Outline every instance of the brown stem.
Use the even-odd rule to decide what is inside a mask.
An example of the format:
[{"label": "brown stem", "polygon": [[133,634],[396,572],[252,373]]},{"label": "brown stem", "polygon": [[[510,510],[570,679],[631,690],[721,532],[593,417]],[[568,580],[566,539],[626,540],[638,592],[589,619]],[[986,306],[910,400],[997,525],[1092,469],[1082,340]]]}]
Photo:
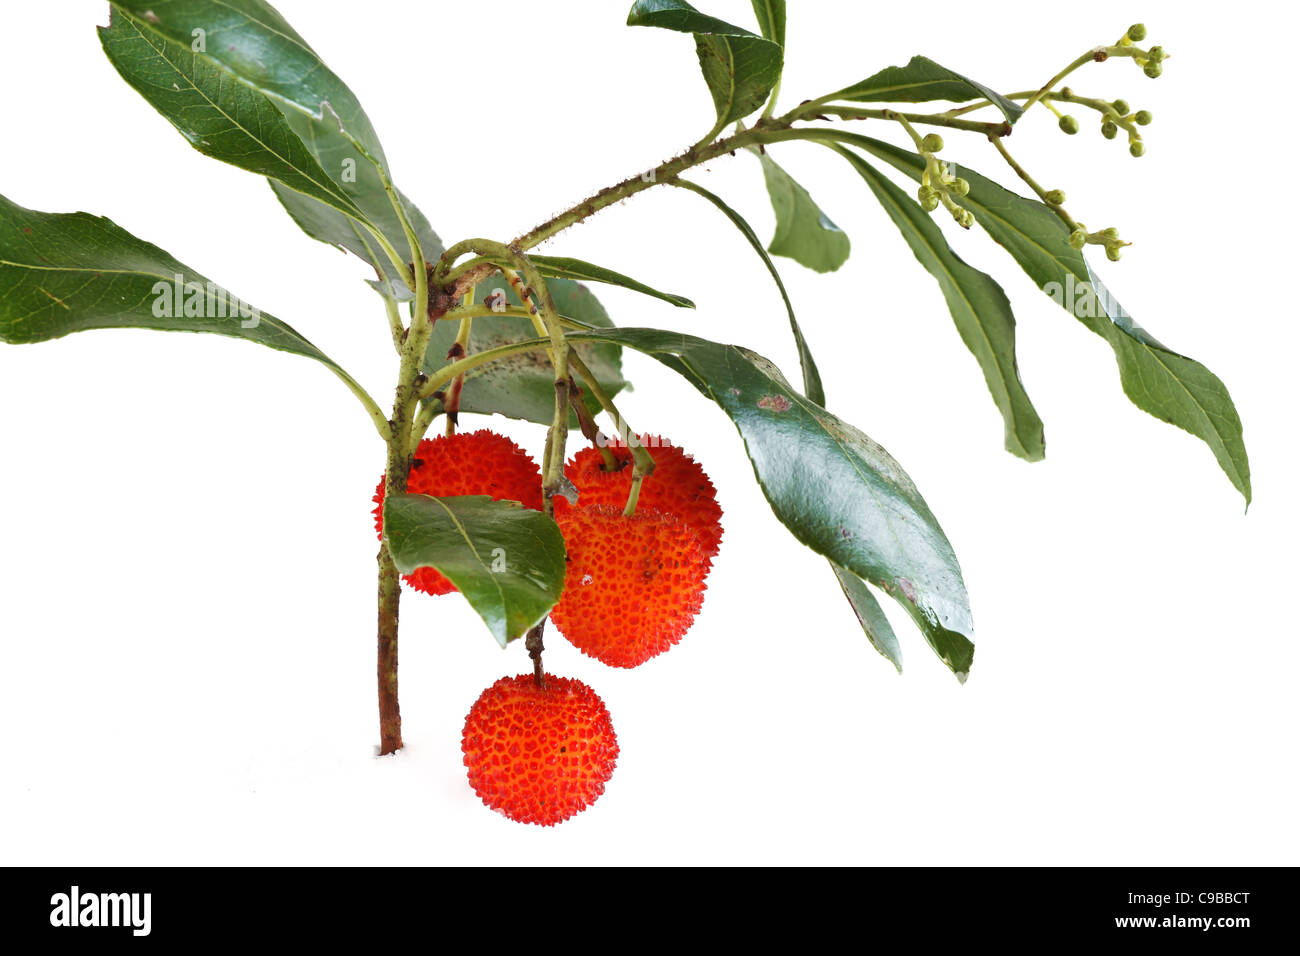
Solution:
[{"label": "brown stem", "polygon": [[546,679],[542,659],[543,647],[543,635],[545,624],[545,618],[528,632],[525,644],[534,667],[534,683],[541,690],[546,690]]},{"label": "brown stem", "polygon": [[399,575],[390,555],[386,544],[381,544],[378,560],[379,572],[378,664],[377,668],[381,741],[380,754],[385,755],[394,753],[402,747],[401,722],[398,692],[398,644],[400,589]]},{"label": "brown stem", "polygon": [[[420,369],[433,324],[457,303],[442,289],[430,289],[427,323],[417,317],[413,321],[404,344],[390,427],[385,475],[385,501],[406,492],[413,461],[411,443],[421,378]],[[385,539],[379,552],[377,677],[381,740],[380,755],[393,754],[402,747],[400,711],[398,693],[398,649],[400,590],[399,574]]]}]

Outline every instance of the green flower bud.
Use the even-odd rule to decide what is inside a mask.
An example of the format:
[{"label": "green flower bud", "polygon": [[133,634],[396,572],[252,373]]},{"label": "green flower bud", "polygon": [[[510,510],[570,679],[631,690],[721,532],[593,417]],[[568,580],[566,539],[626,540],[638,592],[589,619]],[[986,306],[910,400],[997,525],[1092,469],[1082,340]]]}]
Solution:
[{"label": "green flower bud", "polygon": [[1081,228],[1073,231],[1070,235],[1068,241],[1070,246],[1076,250],[1082,250],[1087,242],[1087,233]]},{"label": "green flower bud", "polygon": [[1148,52],[1147,59],[1152,62],[1159,63],[1164,59],[1166,55],[1162,46],[1152,46]]},{"label": "green flower bud", "polygon": [[960,214],[957,218],[958,223],[964,228],[970,229],[974,222],[974,217],[970,210],[962,209]]},{"label": "green flower bud", "polygon": [[1060,129],[1064,132],[1070,135],[1076,134],[1079,129],[1079,125],[1076,119],[1070,115],[1066,115],[1061,117],[1058,124]]},{"label": "green flower bud", "polygon": [[924,152],[935,153],[941,151],[944,146],[944,142],[941,136],[936,133],[928,133],[922,140],[921,147]]},{"label": "green flower bud", "polygon": [[1101,132],[1104,137],[1108,139],[1114,139],[1118,133],[1118,128],[1114,122],[1108,120],[1104,122],[1101,127]]},{"label": "green flower bud", "polygon": [[964,197],[969,193],[970,185],[968,181],[962,178],[956,178],[949,185],[950,192],[959,197]]},{"label": "green flower bud", "polygon": [[1118,99],[1111,104],[1113,108],[1120,116],[1126,116],[1130,111],[1130,107],[1126,100]]},{"label": "green flower bud", "polygon": [[918,191],[918,200],[922,208],[927,212],[933,212],[937,207],[939,203],[939,198],[937,192],[929,186],[922,185]]},{"label": "green flower bud", "polygon": [[1149,125],[1152,121],[1152,114],[1146,110],[1139,110],[1134,116],[1134,120],[1137,124],[1142,126]]},{"label": "green flower bud", "polygon": [[1145,149],[1144,143],[1140,140],[1131,142],[1129,148],[1130,154],[1134,157],[1140,157],[1144,155]]},{"label": "green flower bud", "polygon": [[1108,227],[1102,230],[1098,233],[1103,237],[1109,239],[1118,239],[1118,231],[1116,227]]},{"label": "green flower bud", "polygon": [[1046,201],[1051,204],[1058,205],[1062,205],[1066,199],[1065,193],[1059,189],[1055,189],[1046,193]]},{"label": "green flower bud", "polygon": [[1121,257],[1121,247],[1117,245],[1106,245],[1106,255],[1110,261],[1119,261]]},{"label": "green flower bud", "polygon": [[1145,25],[1141,23],[1135,23],[1128,28],[1125,35],[1131,40],[1137,42],[1142,40],[1146,37],[1147,33]]},{"label": "green flower bud", "polygon": [[1162,67],[1159,62],[1152,60],[1147,63],[1144,68],[1144,74],[1151,78],[1158,78],[1162,73]]}]

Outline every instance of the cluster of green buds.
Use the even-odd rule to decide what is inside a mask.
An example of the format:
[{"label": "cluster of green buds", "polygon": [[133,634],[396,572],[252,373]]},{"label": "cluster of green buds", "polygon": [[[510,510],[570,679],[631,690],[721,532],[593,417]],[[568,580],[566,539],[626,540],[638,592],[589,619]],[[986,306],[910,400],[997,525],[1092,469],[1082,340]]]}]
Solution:
[{"label": "cluster of green buds", "polygon": [[[1122,99],[1111,101],[1079,96],[1069,87],[1064,87],[1052,96],[1059,101],[1075,103],[1096,110],[1100,117],[1100,133],[1107,139],[1115,139],[1121,129],[1126,133],[1130,154],[1136,158],[1145,154],[1145,146],[1138,128],[1152,123],[1152,114],[1146,110],[1132,111],[1128,102]],[[1072,116],[1063,116],[1060,127],[1067,132],[1076,132],[1079,126]],[[1072,128],[1066,129],[1066,120],[1070,121]]]},{"label": "cluster of green buds", "polygon": [[957,204],[954,197],[959,198],[966,196],[970,187],[968,181],[954,175],[949,164],[937,158],[936,154],[942,150],[944,145],[942,137],[935,133],[929,133],[920,140],[918,151],[927,162],[918,191],[918,200],[925,212],[933,212],[941,203],[962,228],[970,229],[975,219],[970,211]]},{"label": "cluster of green buds", "polygon": [[[1142,67],[1146,76],[1156,78],[1160,76],[1163,69],[1162,64],[1166,56],[1162,46],[1151,46],[1146,52],[1139,49],[1135,51],[1134,61]],[[1138,23],[1130,26],[1123,37],[1118,41],[1117,46],[1122,47],[1131,47],[1145,39],[1147,32],[1144,24]]]},{"label": "cluster of green buds", "polygon": [[[1081,224],[1076,223],[1076,227],[1071,233],[1068,240],[1071,247],[1077,250],[1081,250],[1088,244],[1099,244],[1105,247],[1107,258],[1112,261],[1118,261],[1121,257],[1122,248],[1131,244],[1120,239],[1116,228],[1110,227],[1094,232],[1090,232]],[[1052,191],[1058,194],[1064,199],[1063,195],[1058,190]],[[1049,201],[1052,194],[1048,193]]]}]

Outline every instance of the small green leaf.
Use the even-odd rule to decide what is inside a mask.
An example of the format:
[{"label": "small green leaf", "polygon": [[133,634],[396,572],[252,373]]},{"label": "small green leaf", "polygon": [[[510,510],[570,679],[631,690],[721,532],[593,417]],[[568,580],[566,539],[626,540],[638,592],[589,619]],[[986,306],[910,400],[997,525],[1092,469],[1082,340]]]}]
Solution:
[{"label": "small green leaf", "polygon": [[908,194],[886,179],[858,155],[840,147],[833,147],[855,167],[901,232],[919,262],[938,281],[960,335],[980,365],[991,394],[1004,420],[1006,450],[1031,462],[1044,458],[1043,424],[1021,382],[1015,354],[1015,321],[1004,290],[990,276],[968,265],[950,249],[936,223]]},{"label": "small green leaf", "polygon": [[969,603],[957,558],[936,519],[901,466],[873,440],[793,390],[768,359],[742,348],[657,329],[613,329],[602,332],[574,333],[568,337],[574,343],[603,341],[642,351],[681,374],[727,413],[742,435],[757,478],[776,516],[800,541],[848,571],[879,586],[906,609],[941,659],[964,681],[973,657]]},{"label": "small green leaf", "polygon": [[[971,170],[960,167],[959,174],[970,183],[970,193],[960,200],[996,242],[1005,248],[1035,283],[1081,322],[1109,343],[1115,354],[1124,392],[1136,406],[1157,418],[1190,432],[1208,445],[1225,474],[1247,501],[1251,500],[1250,468],[1240,419],[1225,384],[1201,364],[1166,348],[1140,327],[1096,278],[1083,255],[1068,244],[1069,228],[1044,204],[1016,195]],[[923,167],[920,157],[886,143],[855,134],[840,134],[838,138],[877,156],[918,180]]]},{"label": "small green leaf", "polygon": [[854,611],[864,632],[875,649],[895,666],[898,672],[902,673],[902,660],[901,649],[892,627],[878,601],[861,579],[834,563],[830,563],[844,594]]},{"label": "small green leaf", "polygon": [[763,36],[784,48],[786,29],[786,0],[752,0],[752,5]]},{"label": "small green leaf", "polygon": [[178,129],[191,145],[202,153],[281,182],[345,220],[363,215],[345,191],[329,176],[291,128],[275,105],[261,93],[230,82],[226,72],[183,46],[149,30],[137,20],[113,8],[109,26],[99,29],[103,50],[123,78]]},{"label": "small green leaf", "polygon": [[[545,353],[522,353],[512,360],[492,363],[467,373],[460,401],[460,411],[487,414],[495,413],[540,424],[552,423],[555,397],[554,375]],[[600,329],[613,326],[611,320],[597,298],[585,285],[566,279],[551,279],[546,283],[560,315]],[[471,354],[502,345],[533,338],[537,334],[528,319],[494,315],[474,319],[468,350]],[[621,372],[620,348],[614,344],[600,343],[581,346],[580,355],[611,396],[627,386]],[[428,375],[444,366],[458,330],[457,321],[439,321],[435,326],[423,369]],[[500,290],[509,306],[521,305],[509,283],[498,277],[477,284],[474,301],[481,304],[486,296]],[[590,411],[596,415],[601,408],[588,391],[583,397]]]},{"label": "small green leaf", "polygon": [[421,567],[433,567],[451,581],[476,611],[502,648],[544,619],[559,598],[564,586],[566,553],[563,537],[552,517],[510,501],[496,501],[487,496],[439,497],[408,495],[391,496],[384,504],[384,535],[395,564],[402,573],[410,573]]},{"label": "small green leaf", "polygon": [[792,332],[800,358],[804,395],[817,404],[825,406],[825,395],[819,371],[796,318],[792,303],[779,273],[754,230],[743,217],[718,196],[701,186],[684,180],[675,180],[674,184],[699,194],[725,214],[747,240],[763,262],[774,280],[786,307]]},{"label": "small green leaf", "polygon": [[780,78],[783,61],[783,52],[780,44],[700,12],[683,0],[637,0],[629,12],[627,25],[656,27],[694,34],[700,66],[713,99],[717,116],[715,134],[730,123],[742,119],[762,106]]},{"label": "small green leaf", "polygon": [[776,218],[775,234],[767,250],[773,254],[786,256],[819,273],[836,271],[850,255],[850,241],[846,234],[825,215],[806,190],[767,155],[759,153],[765,180]]},{"label": "small green leaf", "polygon": [[[578,281],[598,282],[621,287],[667,302],[678,307],[695,309],[694,302],[683,296],[662,292],[614,271],[581,260],[565,257],[556,257],[530,254],[529,258],[543,276]],[[508,260],[501,260],[496,264],[512,266]]]},{"label": "small green leaf", "polygon": [[950,70],[923,56],[914,56],[904,67],[891,66],[858,83],[821,100],[826,102],[837,101],[860,102],[906,102],[910,103],[944,100],[952,102],[963,102],[975,99],[988,99],[998,107],[1010,123],[1014,123],[1023,112],[1023,108],[989,88]]}]

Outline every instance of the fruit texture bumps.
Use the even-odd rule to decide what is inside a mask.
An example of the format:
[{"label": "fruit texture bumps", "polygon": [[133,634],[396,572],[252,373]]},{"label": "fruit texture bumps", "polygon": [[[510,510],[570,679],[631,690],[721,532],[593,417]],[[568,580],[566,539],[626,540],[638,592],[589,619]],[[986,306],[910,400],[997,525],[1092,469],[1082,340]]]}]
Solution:
[{"label": "fruit texture bumps", "polygon": [[[488,429],[423,440],[417,450],[407,486],[408,493],[441,496],[487,495],[495,499],[518,501],[525,507],[540,511],[542,507],[541,475],[537,465],[530,456],[506,437]],[[404,576],[404,580],[415,589],[434,595],[446,594],[456,590],[455,586],[435,569],[426,567]],[[382,533],[385,488],[382,476],[374,497],[376,529]]]},{"label": "fruit texture bumps", "polygon": [[484,691],[467,715],[461,745],[470,785],[486,805],[515,821],[552,826],[585,809],[601,795],[612,774],[619,751],[609,712],[592,689],[580,681],[546,675],[546,689],[537,687],[531,674],[501,679]]},{"label": "fruit texture bumps", "polygon": [[571,506],[563,499],[555,498],[555,518],[565,539],[568,558],[564,590],[550,617],[558,629],[578,650],[611,666],[634,667],[669,649],[681,639],[701,607],[709,565],[697,534],[689,525],[670,514],[639,508],[633,516],[624,516],[620,507],[605,505]]},{"label": "fruit texture bumps", "polygon": [[[706,559],[711,559],[717,554],[723,531],[721,524],[722,511],[716,500],[715,489],[701,466],[680,448],[669,444],[657,436],[645,436],[643,440],[655,461],[654,473],[643,480],[636,508],[660,511],[674,515],[693,528],[699,537]],[[603,470],[604,460],[598,448],[586,448],[578,452],[565,467],[566,476],[578,488],[580,505],[598,504],[623,507],[630,491],[633,473],[630,450],[623,444],[609,448],[624,467],[614,473]]]}]

